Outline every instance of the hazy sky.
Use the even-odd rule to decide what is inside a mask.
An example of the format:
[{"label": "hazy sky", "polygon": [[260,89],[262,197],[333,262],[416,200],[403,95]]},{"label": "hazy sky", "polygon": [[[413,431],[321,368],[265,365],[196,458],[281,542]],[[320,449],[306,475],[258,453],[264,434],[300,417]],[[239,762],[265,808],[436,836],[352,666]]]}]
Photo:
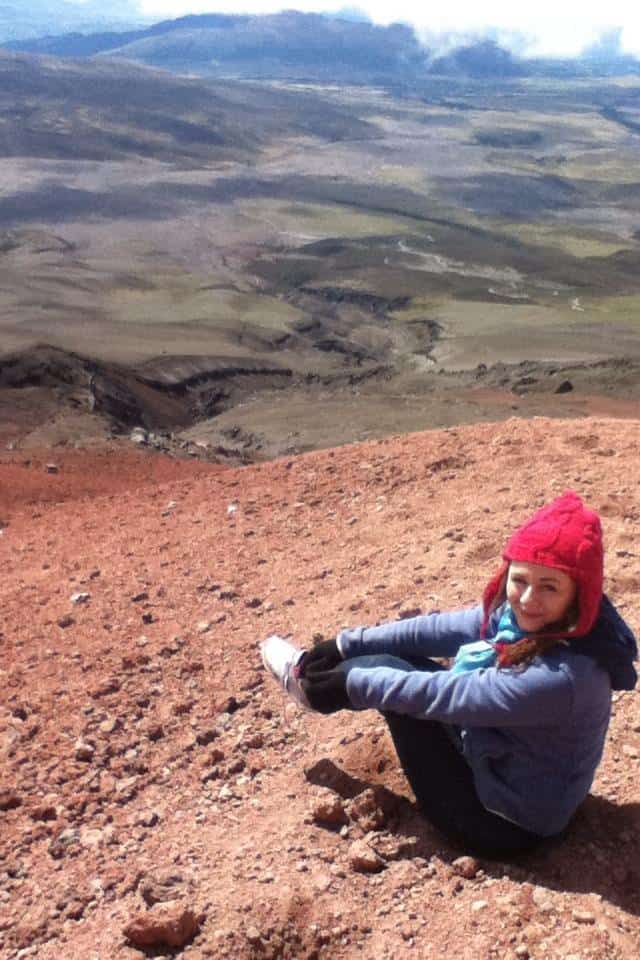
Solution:
[{"label": "hazy sky", "polygon": [[224,13],[263,13],[286,9],[296,9],[304,11],[331,12],[347,7],[355,7],[367,12],[374,22],[384,24],[399,20],[413,24],[419,33],[432,36],[452,32],[478,33],[488,28],[496,28],[499,32],[498,37],[513,46],[526,39],[525,52],[547,54],[576,54],[595,41],[607,29],[622,28],[621,49],[640,55],[640,2],[636,0],[554,0],[522,0],[519,4],[512,0],[449,0],[445,3],[438,3],[434,0],[288,0],[166,0],[138,0],[138,5],[144,14],[160,18],[176,17],[189,13],[219,12]]}]

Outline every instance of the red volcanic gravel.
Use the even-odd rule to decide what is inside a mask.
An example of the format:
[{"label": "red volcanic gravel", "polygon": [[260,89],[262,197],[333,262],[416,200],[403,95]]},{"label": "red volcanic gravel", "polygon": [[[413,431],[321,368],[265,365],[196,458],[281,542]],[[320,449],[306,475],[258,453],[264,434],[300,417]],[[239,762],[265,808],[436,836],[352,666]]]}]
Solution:
[{"label": "red volcanic gravel", "polygon": [[636,480],[640,426],[637,421],[514,419],[502,423],[421,433],[232,470],[123,450],[44,451],[26,462],[15,451],[0,462],[1,623],[0,794],[0,957],[4,960],[131,960],[145,956],[255,960],[280,958],[390,960],[451,957],[466,960],[635,960],[640,954],[640,715],[637,692],[616,695],[610,738],[594,787],[562,845],[514,863],[478,861],[450,845],[417,814],[381,719],[373,712],[316,717],[287,704],[261,665],[256,643],[270,633],[290,634],[301,643],[333,635],[340,627],[477,602],[508,533],[540,503],[572,487],[602,514],[607,544],[607,589],[632,625],[638,629],[640,491]]}]

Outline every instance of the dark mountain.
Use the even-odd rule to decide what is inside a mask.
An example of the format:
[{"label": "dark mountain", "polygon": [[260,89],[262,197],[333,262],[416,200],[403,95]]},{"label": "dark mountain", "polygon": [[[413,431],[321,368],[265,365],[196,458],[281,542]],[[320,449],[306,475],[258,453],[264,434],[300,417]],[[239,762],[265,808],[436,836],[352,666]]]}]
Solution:
[{"label": "dark mountain", "polygon": [[518,77],[528,73],[524,63],[515,59],[510,52],[500,47],[494,40],[484,40],[477,43],[460,47],[445,56],[437,58],[432,62],[429,68],[430,72],[449,75],[462,75],[480,79],[490,78]]},{"label": "dark mountain", "polygon": [[[101,54],[139,62],[180,73],[203,76],[347,83],[372,83],[394,87],[397,92],[430,78],[431,90],[441,77],[484,81],[516,79],[523,76],[547,76],[561,79],[584,78],[640,72],[640,61],[620,52],[620,31],[609,31],[579,59],[520,59],[490,38],[453,48],[445,55],[436,55],[421,45],[412,28],[406,25],[377,26],[357,11],[347,8],[340,14],[306,14],[291,10],[273,15],[219,14],[191,15],[131,29],[87,30],[36,39],[17,39],[4,45],[11,50],[65,57],[93,57]],[[56,3],[62,8],[72,6],[62,0],[37,0],[34,9],[42,10]],[[99,2],[95,1],[72,10],[97,11]],[[60,27],[66,24],[64,16],[52,20]],[[122,12],[128,8],[128,0],[123,3],[114,10]],[[0,27],[5,7],[0,3]]]},{"label": "dark mountain", "polygon": [[[293,93],[217,81],[214,87],[135,64],[103,58],[91,61],[54,59],[0,51],[0,156],[116,160],[131,156],[153,158],[186,165],[216,159],[251,159],[260,145],[272,137],[313,131],[330,139],[370,136],[370,126],[311,93]],[[66,199],[73,205],[74,196]]]},{"label": "dark mountain", "polygon": [[410,27],[398,24],[382,27],[364,21],[288,11],[280,14],[261,16],[233,16],[213,15],[191,16],[158,24],[148,29],[118,34],[112,32],[88,36],[77,35],[45,38],[37,41],[9,44],[11,49],[65,56],[87,56],[106,53],[177,71],[214,75],[289,77],[354,82],[375,81],[381,78],[404,75],[411,77],[424,70],[427,54]]},{"label": "dark mountain", "polygon": [[65,57],[87,57],[121,48],[140,40],[158,38],[172,33],[197,29],[208,30],[229,30],[242,25],[251,18],[247,15],[234,15],[208,14],[206,15],[189,15],[178,19],[162,21],[147,27],[124,31],[109,31],[84,33],[78,32],[60,35],[42,37],[5,43],[6,48],[17,51]]}]

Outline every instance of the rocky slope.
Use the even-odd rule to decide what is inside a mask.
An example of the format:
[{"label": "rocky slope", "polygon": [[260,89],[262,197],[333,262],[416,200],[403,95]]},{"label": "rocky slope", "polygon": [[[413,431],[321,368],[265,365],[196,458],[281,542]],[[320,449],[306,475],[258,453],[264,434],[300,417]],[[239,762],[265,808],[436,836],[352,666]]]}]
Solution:
[{"label": "rocky slope", "polygon": [[256,643],[274,630],[305,642],[341,627],[476,601],[506,533],[540,502],[572,486],[602,513],[607,543],[608,589],[634,627],[640,626],[637,605],[637,420],[511,421],[415,434],[241,468],[176,461],[150,454],[76,452],[3,453],[0,463],[1,642],[0,773],[0,958],[131,960],[144,955],[227,958],[457,958],[632,960],[640,948],[638,863],[640,723],[637,693],[616,696],[611,734],[597,779],[564,844],[516,863],[476,862],[451,846],[418,817],[380,718],[370,713],[317,718],[287,705],[260,665]]}]

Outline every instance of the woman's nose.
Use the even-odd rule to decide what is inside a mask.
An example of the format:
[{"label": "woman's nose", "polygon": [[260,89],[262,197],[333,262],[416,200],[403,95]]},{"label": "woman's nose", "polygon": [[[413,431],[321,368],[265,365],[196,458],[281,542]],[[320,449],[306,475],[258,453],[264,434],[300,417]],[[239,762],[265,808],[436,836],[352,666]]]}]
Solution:
[{"label": "woman's nose", "polygon": [[520,603],[526,603],[532,599],[533,595],[533,589],[532,585],[527,585],[522,593],[520,597]]}]

